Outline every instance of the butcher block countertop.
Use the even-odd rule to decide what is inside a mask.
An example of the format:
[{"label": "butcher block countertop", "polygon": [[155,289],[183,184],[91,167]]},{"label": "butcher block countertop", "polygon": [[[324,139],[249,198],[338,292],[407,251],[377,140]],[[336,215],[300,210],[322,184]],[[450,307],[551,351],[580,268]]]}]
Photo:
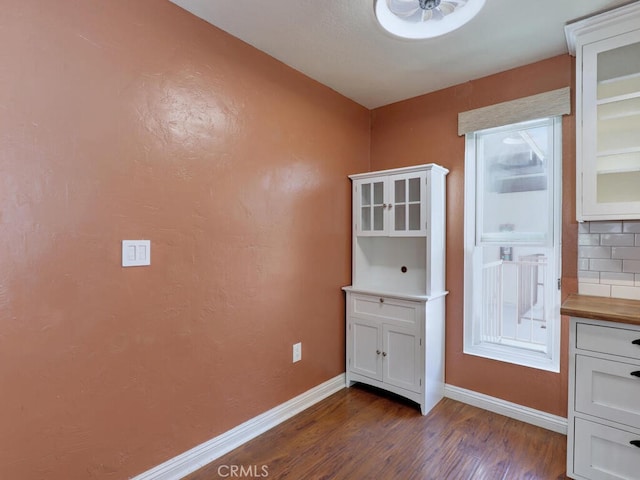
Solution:
[{"label": "butcher block countertop", "polygon": [[617,322],[631,324],[640,326],[640,301],[606,297],[590,296],[575,294],[571,294],[563,303],[561,307],[561,314],[576,317]]}]

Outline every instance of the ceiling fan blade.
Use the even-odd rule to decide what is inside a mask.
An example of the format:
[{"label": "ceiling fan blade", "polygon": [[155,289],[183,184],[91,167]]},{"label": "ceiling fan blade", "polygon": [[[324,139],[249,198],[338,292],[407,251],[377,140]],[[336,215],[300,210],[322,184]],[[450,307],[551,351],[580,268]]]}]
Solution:
[{"label": "ceiling fan blade", "polygon": [[420,11],[419,4],[417,0],[386,0],[387,5],[390,11],[396,15],[403,18],[410,17],[414,15]]}]

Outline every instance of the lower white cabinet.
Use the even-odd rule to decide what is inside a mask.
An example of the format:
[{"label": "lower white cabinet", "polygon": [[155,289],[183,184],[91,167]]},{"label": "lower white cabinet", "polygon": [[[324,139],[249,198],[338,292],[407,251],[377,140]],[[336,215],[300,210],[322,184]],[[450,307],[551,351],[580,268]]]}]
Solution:
[{"label": "lower white cabinet", "polygon": [[611,480],[636,480],[640,478],[640,326],[631,324],[572,318],[570,330],[569,394],[567,467],[567,476],[576,479]]},{"label": "lower white cabinet", "polygon": [[576,416],[574,427],[575,440],[574,445],[574,467],[573,474],[569,473],[572,478],[602,480],[625,479],[633,480],[640,478],[640,454],[631,442],[639,441],[638,432],[628,431],[618,427],[612,427],[597,422],[584,419]]},{"label": "lower white cabinet", "polygon": [[444,384],[444,295],[435,298],[419,297],[400,298],[354,291],[353,287],[347,287],[347,336],[346,375],[348,385],[358,382],[384,389],[413,400],[420,405],[422,414],[426,414],[443,396]]}]

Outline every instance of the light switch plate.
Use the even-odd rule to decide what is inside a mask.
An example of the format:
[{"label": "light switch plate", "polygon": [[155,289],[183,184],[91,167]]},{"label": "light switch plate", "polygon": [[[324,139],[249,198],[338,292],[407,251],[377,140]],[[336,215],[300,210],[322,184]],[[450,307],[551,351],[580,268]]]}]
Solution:
[{"label": "light switch plate", "polygon": [[294,363],[300,361],[302,357],[302,347],[301,342],[300,342],[293,345],[293,361]]},{"label": "light switch plate", "polygon": [[150,265],[150,240],[122,240],[122,267],[139,266],[145,266]]}]

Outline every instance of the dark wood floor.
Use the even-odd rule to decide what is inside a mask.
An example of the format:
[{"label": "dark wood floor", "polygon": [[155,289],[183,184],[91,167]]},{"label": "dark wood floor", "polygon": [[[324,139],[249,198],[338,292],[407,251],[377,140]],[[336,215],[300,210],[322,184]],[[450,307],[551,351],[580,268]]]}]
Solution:
[{"label": "dark wood floor", "polygon": [[210,480],[222,478],[243,478],[361,480],[367,479],[388,480],[466,480],[565,479],[566,436],[445,398],[426,416],[421,416],[417,405],[386,393],[360,386],[355,386],[335,394],[190,475],[184,480]]}]

